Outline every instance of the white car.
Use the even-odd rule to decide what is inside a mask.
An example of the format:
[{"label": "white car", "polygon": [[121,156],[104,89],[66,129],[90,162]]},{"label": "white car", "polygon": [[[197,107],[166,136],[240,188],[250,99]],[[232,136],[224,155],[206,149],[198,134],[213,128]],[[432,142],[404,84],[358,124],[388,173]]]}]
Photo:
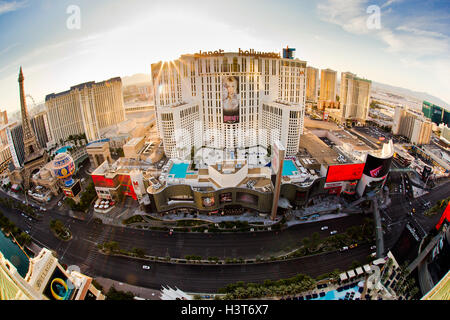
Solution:
[{"label": "white car", "polygon": [[143,269],[146,270],[150,270],[150,266],[144,265],[143,264]]},{"label": "white car", "polygon": [[334,235],[338,233],[337,231],[334,231],[330,232],[330,235]]},{"label": "white car", "polygon": [[376,246],[371,246],[370,249],[372,250],[376,249]]},{"label": "white car", "polygon": [[320,229],[323,231],[327,230],[330,228],[327,226],[325,226]]}]

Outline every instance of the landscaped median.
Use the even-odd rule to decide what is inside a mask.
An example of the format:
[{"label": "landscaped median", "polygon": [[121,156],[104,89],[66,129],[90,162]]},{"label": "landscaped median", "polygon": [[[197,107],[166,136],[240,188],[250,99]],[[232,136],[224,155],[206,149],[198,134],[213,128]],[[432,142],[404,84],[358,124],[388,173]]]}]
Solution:
[{"label": "landscaped median", "polygon": [[[352,248],[362,245],[372,244],[374,240],[374,236],[373,219],[366,218],[363,225],[349,227],[346,232],[325,238],[320,238],[319,233],[312,234],[311,238],[304,238],[302,241],[302,246],[296,249],[287,248],[287,253],[279,256],[248,258],[229,258],[221,259],[217,257],[203,257],[196,255],[187,255],[183,258],[173,258],[169,256],[161,257],[145,255],[145,250],[138,248],[134,248],[130,250],[121,249],[118,242],[112,241],[97,245],[103,254],[116,255],[142,259],[148,261],[155,261],[171,263],[192,264],[249,264],[273,262],[291,260],[336,251],[345,246]],[[363,263],[368,263],[375,258],[368,256]],[[358,261],[354,261],[354,265],[362,265],[363,262]]]},{"label": "landscaped median", "polygon": [[63,241],[68,241],[72,239],[72,235],[69,229],[59,220],[52,220],[50,223],[50,228],[54,235],[59,239]]},{"label": "landscaped median", "polygon": [[193,219],[167,220],[159,219],[149,215],[136,215],[122,221],[122,224],[132,228],[143,229],[157,231],[168,231],[172,229],[176,232],[189,232],[204,233],[209,232],[213,233],[234,232],[247,232],[268,231],[281,230],[285,225],[286,220],[285,218],[268,226],[264,226],[262,222],[250,223],[247,221],[228,221],[216,222],[203,219]]}]

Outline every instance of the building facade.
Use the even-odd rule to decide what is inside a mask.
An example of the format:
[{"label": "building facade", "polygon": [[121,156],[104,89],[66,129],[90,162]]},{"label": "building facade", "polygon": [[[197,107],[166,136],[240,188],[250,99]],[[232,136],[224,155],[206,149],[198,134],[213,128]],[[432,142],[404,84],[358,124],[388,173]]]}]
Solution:
[{"label": "building facade", "polygon": [[401,135],[409,139],[411,143],[418,145],[429,144],[431,140],[432,132],[432,125],[431,121],[425,118],[420,114],[413,110],[409,110],[407,107],[397,106],[395,110],[394,118],[393,133],[395,135]]},{"label": "building facade", "polygon": [[167,63],[157,63],[152,65],[152,73],[158,128],[164,144],[166,155],[173,158],[185,158],[191,155],[192,148],[196,149],[207,148],[222,151],[232,159],[237,152],[254,147],[267,148],[279,137],[290,155],[297,153],[300,135],[303,131],[303,122],[305,103],[306,73],[306,62],[295,59],[282,59],[279,54],[239,50],[238,53],[215,52],[183,55],[178,60]]},{"label": "building facade", "polygon": [[69,136],[85,134],[88,141],[94,141],[101,138],[101,130],[117,124],[125,120],[125,115],[122,90],[122,82],[120,78],[114,78],[100,83],[90,82],[78,85],[73,87],[68,91],[56,94],[47,95],[46,100],[46,107],[48,111],[48,117],[55,142],[65,141]]},{"label": "building facade", "polygon": [[329,69],[321,70],[320,86],[320,90],[318,108],[323,111],[325,108],[338,108],[339,106],[336,100],[337,90],[337,72],[333,70]]},{"label": "building facade", "polygon": [[359,78],[354,74],[347,72],[341,74],[340,96],[341,114],[341,121],[356,121],[363,124],[366,122],[369,110],[371,86],[371,81],[369,80]]},{"label": "building facade", "polygon": [[18,168],[22,167],[25,157],[23,139],[23,132],[22,125],[17,123],[12,123],[6,127],[6,132],[11,155],[14,166]]},{"label": "building facade", "polygon": [[51,141],[52,141],[51,131],[49,125],[47,114],[48,113],[44,111],[39,113],[30,119],[31,124],[39,144],[43,149],[47,148],[47,144]]},{"label": "building facade", "polygon": [[318,99],[319,85],[319,69],[308,66],[307,69],[307,75],[306,96],[306,101],[309,102],[313,103],[317,103]]}]

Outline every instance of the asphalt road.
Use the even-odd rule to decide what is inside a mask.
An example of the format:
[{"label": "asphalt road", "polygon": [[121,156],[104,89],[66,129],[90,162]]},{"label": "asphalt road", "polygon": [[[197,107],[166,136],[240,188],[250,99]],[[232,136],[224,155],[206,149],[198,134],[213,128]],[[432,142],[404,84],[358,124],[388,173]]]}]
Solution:
[{"label": "asphalt road", "polygon": [[[127,258],[106,256],[99,253],[95,245],[109,241],[117,241],[122,249],[130,249],[134,247],[145,249],[147,255],[166,256],[183,258],[187,255],[199,255],[206,259],[209,257],[248,258],[275,256],[298,247],[304,237],[309,237],[316,231],[323,237],[328,236],[330,231],[335,230],[342,232],[350,226],[361,224],[365,216],[357,215],[331,220],[294,226],[282,231],[247,233],[213,234],[177,233],[170,237],[167,232],[149,231],[139,231],[134,229],[94,224],[92,221],[81,221],[49,211],[44,214],[42,221],[32,222],[21,216],[19,212],[1,208],[2,212],[12,221],[23,230],[28,230],[37,243],[56,251],[61,263],[80,266],[82,272],[94,277],[101,276],[135,285],[157,289],[164,285],[176,286],[183,290],[194,292],[212,292],[231,283],[239,281],[250,282],[262,282],[267,279],[273,280],[291,277],[302,272],[314,277],[338,269],[347,270],[354,261],[364,262],[371,251],[368,245],[355,248],[343,253],[335,252],[288,261],[259,264],[235,265],[191,265],[144,262]],[[420,204],[426,201],[434,202],[450,196],[449,182],[421,198],[409,200],[405,194],[392,195],[393,204],[382,215],[390,228],[385,234],[386,248],[390,248],[396,241],[408,219],[415,219],[429,231],[440,218],[436,216],[430,218],[423,216],[423,210],[419,209]],[[61,241],[54,237],[49,228],[50,220],[58,218],[70,228],[74,238],[68,242]],[[412,218],[407,215],[413,206],[417,211]],[[330,226],[326,232],[319,229],[324,225]],[[149,271],[142,269],[143,264],[151,266]]]},{"label": "asphalt road", "polygon": [[[128,249],[135,247],[144,249],[148,255],[165,256],[183,258],[187,255],[199,255],[206,259],[210,257],[229,258],[252,258],[276,256],[294,249],[301,245],[301,240],[317,232],[323,237],[327,237],[332,229],[343,233],[348,227],[362,223],[364,216],[356,215],[330,220],[293,226],[283,231],[217,234],[175,233],[170,237],[167,232],[151,231],[139,231],[134,229],[95,224],[91,221],[80,221],[48,210],[41,221],[30,222],[16,211],[1,208],[3,213],[12,221],[23,230],[28,230],[37,243],[55,251],[58,255],[60,262],[69,265],[78,265],[84,273],[94,277],[101,276],[135,285],[158,289],[163,285],[173,285],[189,291],[211,292],[236,281],[261,282],[267,279],[273,280],[294,276],[300,272],[315,276],[338,269],[346,269],[356,260],[364,262],[370,252],[369,246],[361,246],[343,253],[339,252],[287,261],[260,264],[234,265],[178,265],[137,261],[127,258],[105,256],[99,253],[96,245],[109,241],[118,241],[121,248]],[[57,218],[64,222],[72,232],[73,239],[67,243],[55,238],[49,229],[50,220]],[[148,271],[142,269],[143,264],[150,265],[152,270]],[[320,230],[323,225],[330,227],[326,232]]]}]

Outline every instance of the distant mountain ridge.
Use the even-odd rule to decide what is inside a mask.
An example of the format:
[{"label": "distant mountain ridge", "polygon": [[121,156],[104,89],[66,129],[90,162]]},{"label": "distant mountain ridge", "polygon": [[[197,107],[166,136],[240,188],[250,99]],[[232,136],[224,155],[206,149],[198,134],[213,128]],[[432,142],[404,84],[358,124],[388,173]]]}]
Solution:
[{"label": "distant mountain ridge", "polygon": [[373,81],[372,84],[372,88],[376,89],[380,89],[391,93],[416,99],[421,102],[426,101],[434,104],[444,108],[445,109],[450,110],[450,104],[437,97],[436,97],[425,92],[419,92],[408,89],[403,88],[385,84]]}]

